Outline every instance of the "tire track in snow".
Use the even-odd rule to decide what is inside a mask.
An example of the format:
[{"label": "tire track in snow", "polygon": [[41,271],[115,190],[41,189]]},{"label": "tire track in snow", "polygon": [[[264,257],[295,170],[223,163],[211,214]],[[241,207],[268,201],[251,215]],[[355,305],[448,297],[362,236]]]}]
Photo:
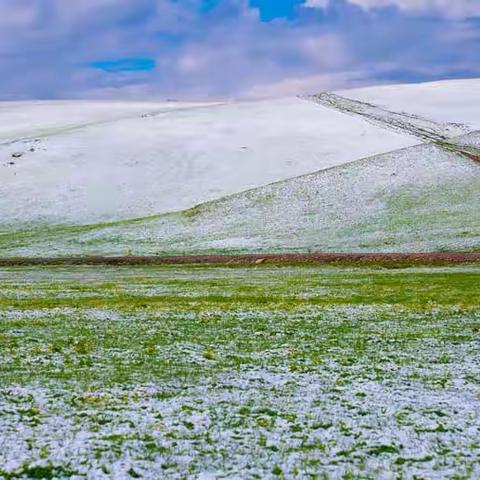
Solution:
[{"label": "tire track in snow", "polygon": [[350,99],[331,93],[321,93],[321,94],[305,97],[303,98],[322,105],[326,107],[338,110],[344,113],[356,115],[364,117],[369,122],[382,127],[387,128],[414,136],[424,141],[443,141],[470,133],[472,132],[467,126],[456,123],[439,123],[432,120],[415,115],[404,113],[399,113],[390,111],[375,105]]},{"label": "tire track in snow", "polygon": [[471,144],[463,144],[462,138],[479,132],[474,132],[466,125],[452,122],[446,123],[441,123],[413,114],[393,112],[372,104],[351,99],[331,93],[321,93],[316,95],[300,97],[301,98],[350,115],[360,116],[370,123],[375,125],[419,138],[423,142],[429,142],[434,143],[440,147],[468,158],[480,163],[480,148]]}]

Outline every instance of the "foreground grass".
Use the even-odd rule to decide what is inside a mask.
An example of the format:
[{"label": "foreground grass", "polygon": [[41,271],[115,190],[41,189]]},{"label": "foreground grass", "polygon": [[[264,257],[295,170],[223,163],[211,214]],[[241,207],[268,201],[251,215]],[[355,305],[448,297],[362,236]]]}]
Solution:
[{"label": "foreground grass", "polygon": [[385,269],[325,267],[259,267],[244,268],[204,267],[107,268],[101,267],[12,268],[0,270],[0,449],[0,478],[139,478],[276,478],[479,478],[478,456],[480,452],[480,267]]}]

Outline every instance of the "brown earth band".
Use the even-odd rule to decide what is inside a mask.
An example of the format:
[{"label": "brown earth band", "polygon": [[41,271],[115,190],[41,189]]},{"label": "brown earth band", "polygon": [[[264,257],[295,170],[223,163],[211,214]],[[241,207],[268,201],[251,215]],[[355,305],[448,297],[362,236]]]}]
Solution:
[{"label": "brown earth band", "polygon": [[287,254],[258,254],[236,255],[197,255],[175,256],[128,256],[106,257],[102,256],[90,257],[67,257],[49,258],[45,257],[29,258],[0,258],[0,267],[23,266],[71,266],[78,265],[93,266],[97,265],[114,266],[147,266],[170,265],[247,265],[276,264],[335,264],[358,265],[383,265],[387,266],[406,265],[442,265],[476,263],[480,263],[480,253],[361,253],[357,254],[341,253],[327,253]]}]

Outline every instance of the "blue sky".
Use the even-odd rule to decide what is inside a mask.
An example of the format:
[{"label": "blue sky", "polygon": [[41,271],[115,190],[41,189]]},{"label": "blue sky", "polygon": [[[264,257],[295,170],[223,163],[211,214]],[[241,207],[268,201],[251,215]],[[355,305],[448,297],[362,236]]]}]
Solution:
[{"label": "blue sky", "polygon": [[480,76],[480,0],[78,0],[0,0],[0,99],[52,98],[215,98],[279,96],[382,83],[409,82]]}]

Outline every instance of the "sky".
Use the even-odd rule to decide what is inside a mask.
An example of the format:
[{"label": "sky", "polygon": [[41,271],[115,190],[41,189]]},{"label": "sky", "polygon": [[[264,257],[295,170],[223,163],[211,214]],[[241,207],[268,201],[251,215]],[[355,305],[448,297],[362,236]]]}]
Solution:
[{"label": "sky", "polygon": [[415,82],[455,78],[480,77],[480,0],[0,0],[0,100],[89,98],[98,99],[201,99],[276,97],[377,84]]}]

